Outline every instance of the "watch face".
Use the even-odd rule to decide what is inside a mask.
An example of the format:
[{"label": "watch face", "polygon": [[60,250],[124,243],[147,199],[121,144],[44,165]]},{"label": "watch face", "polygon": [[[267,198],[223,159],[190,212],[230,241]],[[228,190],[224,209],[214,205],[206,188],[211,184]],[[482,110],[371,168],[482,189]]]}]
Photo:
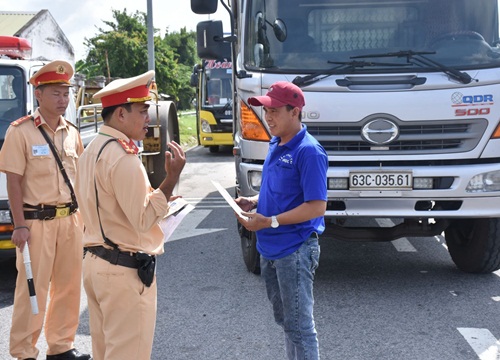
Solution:
[{"label": "watch face", "polygon": [[273,215],[271,219],[272,219],[271,227],[273,228],[277,228],[279,225],[279,224],[276,217],[274,216]]}]

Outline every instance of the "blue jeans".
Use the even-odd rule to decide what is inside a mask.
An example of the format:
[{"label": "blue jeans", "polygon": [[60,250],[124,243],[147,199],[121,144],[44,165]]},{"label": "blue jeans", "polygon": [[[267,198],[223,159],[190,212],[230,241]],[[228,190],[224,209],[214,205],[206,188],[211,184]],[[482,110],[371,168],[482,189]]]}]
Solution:
[{"label": "blue jeans", "polygon": [[314,236],[305,241],[297,251],[283,258],[275,260],[268,260],[261,256],[261,275],[265,281],[268,297],[272,304],[276,323],[284,328],[286,352],[289,360],[319,360],[318,342],[313,313],[314,300],[313,295],[313,283],[315,271],[319,264],[320,249],[318,239]]}]

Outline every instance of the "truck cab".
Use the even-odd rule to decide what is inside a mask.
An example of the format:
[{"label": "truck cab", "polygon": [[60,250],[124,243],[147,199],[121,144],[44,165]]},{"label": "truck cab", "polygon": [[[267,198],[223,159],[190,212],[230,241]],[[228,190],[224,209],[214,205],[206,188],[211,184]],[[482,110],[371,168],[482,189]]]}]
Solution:
[{"label": "truck cab", "polygon": [[[262,109],[248,104],[248,98],[264,94],[275,81],[290,81],[302,88],[306,101],[302,118],[309,132],[323,145],[329,157],[328,196],[325,237],[351,241],[390,241],[403,237],[423,237],[444,234],[450,256],[458,268],[467,273],[488,273],[500,269],[500,90],[499,4],[497,0],[398,0],[319,0],[232,0],[229,8],[225,2],[231,22],[231,38],[235,94],[234,109],[234,147],[237,196],[250,196],[259,193],[263,161],[267,153],[270,136]],[[197,29],[199,57],[218,58],[223,39],[222,24],[212,21],[200,23]],[[258,254],[255,249],[255,234],[240,227],[244,261],[250,271],[258,271]],[[215,0],[191,0],[191,8],[198,14],[215,13],[219,2]],[[382,227],[377,224],[379,219],[392,221],[392,225]]]}]

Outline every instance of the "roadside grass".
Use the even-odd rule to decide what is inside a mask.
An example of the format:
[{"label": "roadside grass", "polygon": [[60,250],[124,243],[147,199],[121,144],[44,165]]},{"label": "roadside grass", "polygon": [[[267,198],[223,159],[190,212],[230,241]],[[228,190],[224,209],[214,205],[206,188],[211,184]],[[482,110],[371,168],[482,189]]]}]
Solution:
[{"label": "roadside grass", "polygon": [[178,113],[179,127],[181,146],[184,151],[198,144],[196,128],[196,116],[193,111],[187,111]]}]

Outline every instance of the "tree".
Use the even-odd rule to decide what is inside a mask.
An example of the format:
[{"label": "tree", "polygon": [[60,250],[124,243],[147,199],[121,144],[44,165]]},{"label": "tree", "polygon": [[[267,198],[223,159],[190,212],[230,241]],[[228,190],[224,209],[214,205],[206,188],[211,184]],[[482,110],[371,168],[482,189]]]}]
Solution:
[{"label": "tree", "polygon": [[[98,28],[99,32],[95,37],[89,39],[85,38],[85,45],[88,49],[88,54],[85,60],[76,62],[76,70],[89,78],[103,75],[107,78],[120,78],[136,76],[148,70],[147,37],[147,14],[137,11],[129,16],[125,8],[123,11],[113,10],[114,21],[103,21],[109,29]],[[178,34],[174,33],[169,35],[175,39],[179,38],[180,43],[173,42],[175,46],[171,47],[167,41],[159,36],[154,36],[156,81],[158,88],[158,92],[170,95],[177,99],[179,109],[186,109],[191,107],[191,101],[194,96],[194,90],[189,85],[189,78],[193,62],[192,58],[195,51],[194,41],[190,41],[196,37],[184,29]],[[181,60],[192,62],[188,67],[182,65]],[[155,29],[155,33],[159,31]]]},{"label": "tree", "polygon": [[192,101],[196,94],[196,89],[190,86],[190,76],[194,65],[199,62],[199,60],[196,54],[196,34],[194,31],[188,32],[185,27],[178,32],[169,33],[167,29],[164,40],[166,45],[173,50],[174,57],[181,69],[180,74],[180,84],[178,96],[179,98],[179,106],[185,109],[191,107]]}]

